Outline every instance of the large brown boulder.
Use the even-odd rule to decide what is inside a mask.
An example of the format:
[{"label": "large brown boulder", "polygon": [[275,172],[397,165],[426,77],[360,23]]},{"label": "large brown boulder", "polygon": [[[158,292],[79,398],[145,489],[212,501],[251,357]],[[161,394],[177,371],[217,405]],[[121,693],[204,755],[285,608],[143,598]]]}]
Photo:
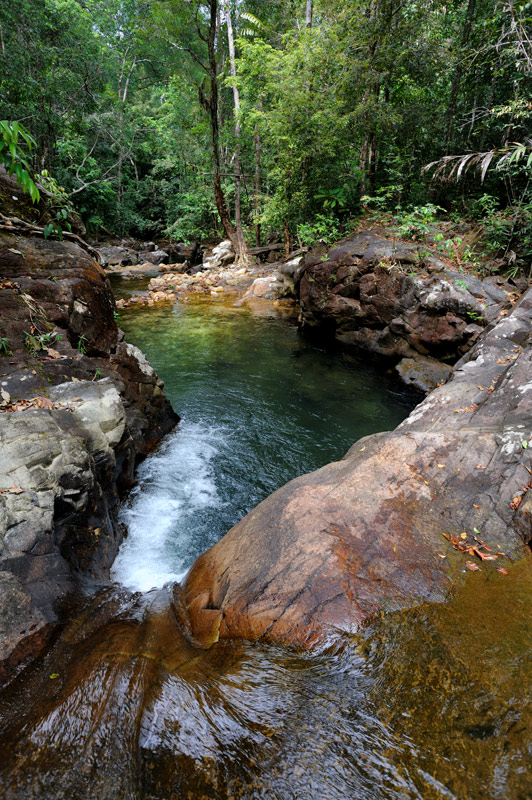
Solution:
[{"label": "large brown boulder", "polygon": [[[369,230],[353,236],[328,250],[321,246],[306,255],[295,279],[295,289],[303,331],[333,340],[344,349],[362,352],[396,363],[402,359],[427,356],[452,365],[472,347],[484,327],[498,318],[501,312],[511,307],[513,288],[501,280],[492,278],[481,280],[474,274],[466,274],[439,259],[438,252],[429,246],[392,240],[379,233]],[[406,381],[416,385],[415,374]],[[417,387],[426,391],[426,383]]]},{"label": "large brown boulder", "polygon": [[472,549],[467,554],[454,549],[444,534],[463,546],[478,547],[478,538],[491,548],[492,556],[502,551],[512,558],[520,557],[531,538],[532,502],[525,490],[530,478],[528,441],[532,439],[532,289],[511,313],[485,334],[471,353],[456,366],[450,382],[432,392],[394,432],[374,435],[357,442],[343,460],[292,481],[269,497],[195,562],[183,587],[194,639],[205,646],[225,637],[309,645],[323,643],[344,633],[350,633],[370,617],[384,610],[409,607],[427,601],[443,601],[466,573],[467,561],[483,569],[510,568],[510,561],[501,555],[482,563]]},{"label": "large brown boulder", "polygon": [[78,244],[68,241],[57,241],[3,232],[0,236],[0,256],[1,276],[4,280],[0,297],[0,336],[10,334],[10,347],[13,352],[23,352],[25,331],[29,332],[31,327],[39,327],[40,333],[49,333],[54,325],[62,328],[73,346],[79,344],[80,337],[84,336],[84,349],[95,354],[107,355],[117,346],[118,330],[113,315],[115,305],[109,281],[99,264]]}]

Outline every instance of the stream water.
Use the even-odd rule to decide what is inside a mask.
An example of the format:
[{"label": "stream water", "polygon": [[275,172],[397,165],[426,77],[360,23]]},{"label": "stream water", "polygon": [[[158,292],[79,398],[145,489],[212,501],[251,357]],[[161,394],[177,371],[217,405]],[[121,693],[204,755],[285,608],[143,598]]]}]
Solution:
[{"label": "stream water", "polygon": [[471,574],[450,603],[389,614],[324,654],[307,654],[260,644],[221,643],[206,651],[194,649],[184,640],[164,583],[181,575],[195,558],[263,497],[293,476],[341,456],[357,437],[396,425],[409,411],[410,402],[387,377],[302,342],[292,324],[217,305],[192,304],[164,310],[147,309],[126,314],[123,324],[130,340],[146,351],[183,421],[140,469],[138,487],[122,510],[131,531],[113,568],[116,583],[90,596],[43,658],[28,669],[0,696],[0,791],[5,798],[124,800],[446,800],[524,799],[531,797],[532,633],[528,610],[532,586],[531,559],[523,559],[504,576],[494,571]]}]

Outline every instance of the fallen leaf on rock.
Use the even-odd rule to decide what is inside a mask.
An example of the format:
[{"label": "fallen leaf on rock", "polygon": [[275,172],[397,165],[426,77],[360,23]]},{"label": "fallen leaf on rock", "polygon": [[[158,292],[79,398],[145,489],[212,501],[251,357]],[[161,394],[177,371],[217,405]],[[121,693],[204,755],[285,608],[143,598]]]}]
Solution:
[{"label": "fallen leaf on rock", "polygon": [[479,505],[475,504],[473,504],[473,507],[477,509],[481,508],[480,507]]},{"label": "fallen leaf on rock", "polygon": [[73,376],[71,379],[72,382],[81,382],[81,380],[80,379]]},{"label": "fallen leaf on rock", "polygon": [[2,389],[1,391],[0,389],[0,394],[3,400],[7,403],[9,403],[11,398],[9,393],[6,390]]},{"label": "fallen leaf on rock", "polygon": [[481,571],[481,569],[475,563],[470,561],[466,561],[466,568],[470,570],[471,571]]},{"label": "fallen leaf on rock", "polygon": [[57,359],[62,358],[61,354],[56,350],[52,348],[48,348],[47,353],[52,359]]},{"label": "fallen leaf on rock", "polygon": [[466,538],[467,540],[467,534],[466,532],[462,532],[460,535],[461,539],[465,540]]},{"label": "fallen leaf on rock", "polygon": [[54,404],[52,401],[45,397],[40,396],[40,397],[35,398],[35,401],[38,407],[45,409],[52,409],[54,408]]},{"label": "fallen leaf on rock", "polygon": [[438,552],[438,556],[443,559],[445,559],[447,556],[443,554],[439,553]]},{"label": "fallen leaf on rock", "polygon": [[7,494],[5,493],[14,494],[18,494],[16,495],[23,493],[24,491],[21,487],[14,484],[12,486],[6,489],[4,489],[0,490],[0,494]]},{"label": "fallen leaf on rock", "polygon": [[508,575],[508,573],[504,568],[500,567],[496,567],[496,570],[502,574],[504,575]]}]

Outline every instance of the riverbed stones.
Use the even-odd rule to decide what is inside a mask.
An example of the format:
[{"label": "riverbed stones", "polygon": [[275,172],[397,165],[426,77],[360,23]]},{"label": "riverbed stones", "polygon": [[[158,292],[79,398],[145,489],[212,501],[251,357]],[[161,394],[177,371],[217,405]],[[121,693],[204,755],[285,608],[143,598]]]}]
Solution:
[{"label": "riverbed stones", "polygon": [[[532,439],[532,289],[512,312],[482,336],[471,352],[457,364],[449,382],[433,391],[395,431],[367,437],[354,444],[343,460],[297,479],[278,490],[238,523],[221,541],[196,560],[185,581],[184,592],[194,638],[205,647],[217,639],[240,638],[303,646],[322,646],[356,630],[367,619],[384,611],[445,600],[455,585],[469,574],[466,561],[471,558],[483,573],[502,565],[511,574],[511,559],[525,557],[532,534],[526,485],[530,482],[528,448],[522,445]],[[475,544],[475,536],[491,546],[493,555],[503,551],[508,555],[483,563],[473,554],[457,552],[442,534]]]}]

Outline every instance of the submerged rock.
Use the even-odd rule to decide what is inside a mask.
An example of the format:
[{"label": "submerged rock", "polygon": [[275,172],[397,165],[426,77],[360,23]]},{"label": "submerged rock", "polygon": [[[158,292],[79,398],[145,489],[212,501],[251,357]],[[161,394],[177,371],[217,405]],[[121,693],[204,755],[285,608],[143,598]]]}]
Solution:
[{"label": "submerged rock", "polygon": [[[204,646],[228,637],[306,645],[321,644],[354,631],[366,620],[384,610],[410,607],[428,601],[444,601],[454,586],[466,576],[468,558],[480,569],[511,568],[509,558],[521,557],[532,537],[531,506],[523,488],[529,481],[528,441],[532,441],[532,289],[510,314],[484,335],[468,356],[457,364],[450,382],[432,392],[395,431],[371,436],[356,442],[343,460],[292,481],[265,500],[195,562],[183,586],[194,639]],[[463,547],[478,548],[479,539],[491,548],[491,558],[481,562],[474,550],[459,552],[442,533]]]}]

